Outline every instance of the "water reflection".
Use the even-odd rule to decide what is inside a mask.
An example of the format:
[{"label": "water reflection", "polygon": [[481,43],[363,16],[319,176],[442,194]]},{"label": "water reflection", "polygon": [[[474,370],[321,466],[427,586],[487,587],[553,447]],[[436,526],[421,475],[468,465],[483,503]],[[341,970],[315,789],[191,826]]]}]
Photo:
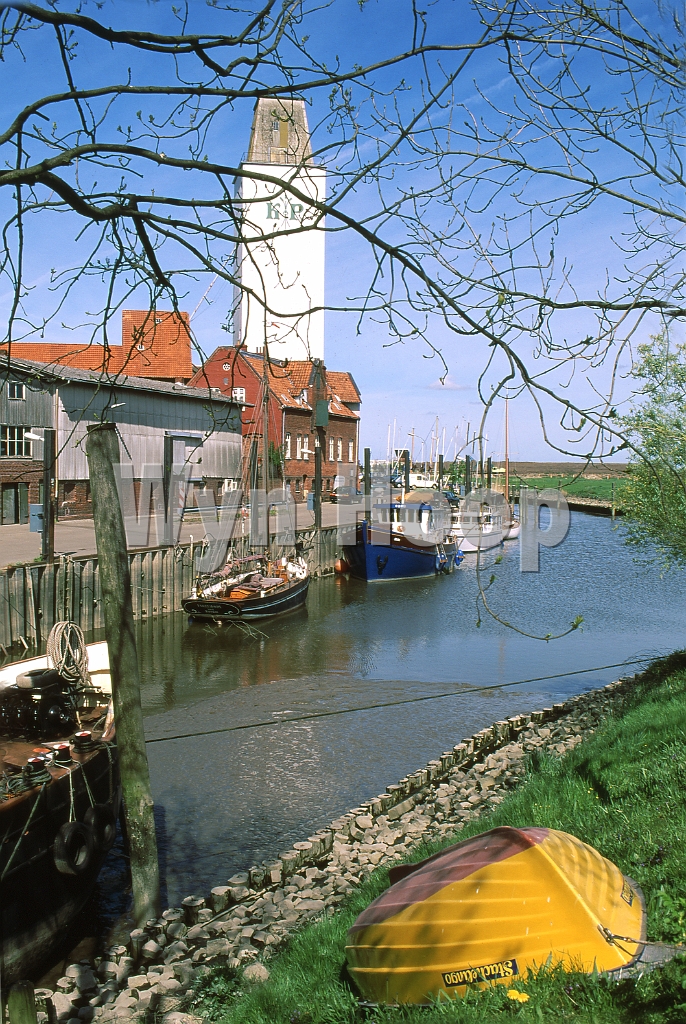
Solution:
[{"label": "water reflection", "polygon": [[[307,608],[261,626],[267,636],[251,639],[233,628],[188,627],[182,614],[140,625],[139,644],[146,730],[150,740],[196,732],[196,737],[149,743],[149,753],[154,796],[165,816],[161,840],[169,902],[222,883],[236,870],[273,855],[490,722],[617,678],[615,669],[377,710],[368,705],[441,693],[449,689],[561,673],[669,651],[683,644],[684,580],[679,573],[660,581],[658,570],[637,565],[608,520],[573,514],[570,535],[561,547],[542,553],[540,574],[519,573],[517,544],[507,546],[489,597],[497,610],[526,630],[544,634],[564,629],[578,613],[584,616],[583,629],[548,645],[512,632],[486,616],[477,628],[475,606],[477,592],[474,564],[468,561],[452,577],[375,586],[353,580],[327,579],[312,583]],[[309,722],[288,722],[295,714],[368,708]],[[268,720],[280,725],[202,735],[208,730],[235,729]]]}]

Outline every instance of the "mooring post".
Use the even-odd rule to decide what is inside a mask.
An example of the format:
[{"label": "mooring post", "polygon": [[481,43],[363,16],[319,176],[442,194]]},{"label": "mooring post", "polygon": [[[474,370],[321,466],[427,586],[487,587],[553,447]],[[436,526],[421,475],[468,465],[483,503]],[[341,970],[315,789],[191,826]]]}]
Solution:
[{"label": "mooring post", "polygon": [[56,430],[52,428],[45,428],[43,444],[43,515],[42,548],[41,559],[48,564],[54,562],[55,503],[54,486],[56,455]]},{"label": "mooring post", "polygon": [[37,1024],[37,1015],[33,983],[24,981],[16,984],[10,988],[8,998],[7,1009],[9,1024]]},{"label": "mooring post", "polygon": [[160,896],[159,871],[152,799],[141,708],[139,675],[132,606],[130,568],[123,519],[115,479],[113,466],[120,460],[115,424],[103,423],[88,427],[87,451],[92,497],[94,524],[104,611],[106,637],[108,645],[125,822],[129,845],[135,923],[139,927],[160,916]]}]

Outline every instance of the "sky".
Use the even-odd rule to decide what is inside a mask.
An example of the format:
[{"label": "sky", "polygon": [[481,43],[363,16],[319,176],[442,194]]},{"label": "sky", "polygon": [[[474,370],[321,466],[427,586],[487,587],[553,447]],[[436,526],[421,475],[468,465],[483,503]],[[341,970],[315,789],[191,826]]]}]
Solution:
[{"label": "sky", "polygon": [[[473,433],[484,410],[477,391],[478,378],[493,356],[484,386],[486,394],[505,364],[484,339],[450,331],[435,312],[414,315],[430,345],[415,335],[399,340],[380,316],[330,310],[326,316],[325,362],[330,368],[351,371],[362,394],[361,445],[372,447],[373,457],[385,457],[390,445],[400,448],[414,444],[416,458],[428,452],[432,434],[437,435],[447,458],[464,447],[468,423]],[[307,18],[308,50],[331,67],[337,57],[344,66],[362,65],[406,48],[414,25],[410,0],[336,0]],[[557,231],[543,232],[537,241],[545,265],[549,246],[554,245],[560,285],[568,274],[579,294],[596,294],[621,265],[619,247],[630,224],[623,204],[606,199],[562,222]],[[94,243],[95,230],[79,235],[82,225],[75,216],[42,212],[26,222],[26,309],[34,323],[55,305],[53,273],[80,264],[86,247]],[[360,154],[368,159],[387,142],[394,114],[406,120],[426,95],[426,70],[419,62],[376,75],[374,100],[361,88],[353,89],[352,100],[361,102]],[[446,102],[443,117],[504,128],[514,103],[514,87],[499,54],[489,51],[473,58]],[[63,87],[63,74],[49,30],[43,28],[26,39],[23,54],[4,61],[0,111],[5,125],[28,99]],[[560,190],[550,179],[494,187],[481,166],[470,184],[470,224],[479,240],[529,202],[534,220]],[[375,271],[371,251],[353,231],[332,232],[327,239],[326,302],[336,308],[359,304]],[[207,354],[231,338],[223,328],[234,297],[230,284],[207,276],[191,274],[179,288],[182,308],[195,313],[192,324],[198,347]],[[132,76],[134,81],[165,81],[166,69],[155,58],[126,54],[131,70],[123,66],[121,54],[105,45],[80,43],[70,67],[77,81],[90,85]],[[405,149],[380,184],[369,177],[348,196],[342,208],[356,218],[374,217],[380,186],[391,197],[436,181],[436,169]],[[88,338],[101,298],[102,284],[94,275],[77,283],[40,341],[73,341]],[[609,367],[561,369],[539,352],[531,335],[517,338],[517,350],[532,368],[550,365],[550,386],[582,405],[608,386]],[[564,458],[546,443],[535,403],[515,387],[510,392],[510,455],[514,460],[556,460]],[[253,101],[241,101],[217,114],[205,144],[211,160],[237,165],[247,152]],[[105,4],[85,3],[82,12],[109,24],[169,32],[174,26],[170,3],[137,0],[105,0]],[[428,39],[459,41],[477,37],[478,23],[471,5],[460,0],[424,3],[429,21]],[[424,219],[436,236],[453,230],[455,211],[465,204],[464,185],[453,203],[431,201],[412,229],[416,231]],[[617,102],[618,82],[591,61],[580,60],[579,71],[602,102]],[[308,111],[315,150],[332,141],[325,124],[329,109],[328,90],[314,94]],[[231,31],[230,16],[197,0],[189,6],[192,29]],[[472,253],[463,230],[445,253],[445,267],[432,267],[454,286],[453,269],[468,267]],[[557,318],[557,338],[579,339],[596,328],[584,311],[572,311]],[[486,454],[502,459],[504,403],[498,398],[486,428]],[[558,151],[553,140],[524,126],[520,136],[540,162],[554,162]],[[112,114],[112,138],[122,138],[116,126],[137,125],[135,110],[147,100],[122,101]],[[160,193],[178,187],[177,177],[161,168],[151,172],[135,187]],[[560,412],[544,397],[542,408],[552,440],[567,443],[570,437],[555,426]],[[328,157],[330,189],[341,188],[339,170],[351,149]],[[589,158],[601,175],[609,173],[618,155],[610,148]],[[397,242],[407,238],[407,229],[396,217],[382,225],[384,237]],[[645,340],[659,329],[659,321],[647,317],[636,326],[634,340]],[[629,394],[630,382],[620,380],[632,363],[628,353],[620,362],[619,399]],[[535,291],[537,273],[523,260],[522,279]],[[462,294],[463,305],[484,303],[477,287]],[[659,16],[650,4],[634,5],[652,25]],[[141,288],[127,299],[126,308],[148,304]],[[11,296],[6,284],[0,291],[0,311],[6,314]],[[513,221],[509,228],[515,238],[523,226]],[[111,340],[118,343],[121,335],[113,325]],[[102,170],[102,181],[112,180],[112,171]],[[439,82],[435,58],[431,78]],[[170,155],[182,152],[169,141]],[[256,3],[247,0],[245,10],[254,11]],[[460,163],[452,156],[442,167]]]}]

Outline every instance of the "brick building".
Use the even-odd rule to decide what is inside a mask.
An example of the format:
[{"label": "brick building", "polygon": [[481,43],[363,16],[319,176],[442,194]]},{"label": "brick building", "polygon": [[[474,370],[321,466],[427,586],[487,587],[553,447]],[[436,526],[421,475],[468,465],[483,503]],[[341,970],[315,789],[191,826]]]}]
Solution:
[{"label": "brick building", "polygon": [[[73,344],[30,342],[12,343],[10,357],[58,367],[71,367],[101,373],[107,378],[126,376],[171,382],[186,383],[195,372],[192,363],[189,313],[154,310],[123,310],[122,315],[121,345],[113,344],[107,347],[100,344]],[[0,347],[0,359],[8,355],[7,345]]]},{"label": "brick building", "polygon": [[[268,438],[274,444],[272,473],[289,486],[296,501],[304,500],[314,485],[314,452],[317,436],[315,424],[318,402],[327,405],[328,424],[323,427],[322,484],[324,495],[336,485],[336,476],[357,482],[360,394],[351,373],[327,370],[321,360],[268,360],[266,366],[268,401]],[[244,480],[248,479],[247,466],[252,440],[261,440],[263,431],[265,363],[263,354],[248,352],[244,347],[226,346],[216,349],[188,385],[218,391],[234,399],[242,408],[242,430],[244,441]],[[262,446],[258,443],[257,450],[260,459]]]}]

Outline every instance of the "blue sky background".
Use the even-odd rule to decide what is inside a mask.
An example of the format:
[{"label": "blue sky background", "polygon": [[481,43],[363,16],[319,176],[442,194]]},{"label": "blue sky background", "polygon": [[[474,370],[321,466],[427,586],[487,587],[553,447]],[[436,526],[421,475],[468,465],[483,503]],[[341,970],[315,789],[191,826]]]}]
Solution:
[{"label": "blue sky background", "polygon": [[[386,455],[389,428],[395,423],[396,447],[409,443],[408,432],[414,428],[418,439],[431,437],[437,415],[440,434],[446,433],[446,456],[453,453],[456,428],[462,445],[468,421],[474,430],[482,411],[475,384],[489,355],[483,340],[454,336],[437,317],[430,320],[429,340],[442,351],[449,376],[441,384],[442,364],[420,340],[395,344],[385,325],[368,316],[359,325],[355,314],[329,312],[326,323],[326,363],[330,368],[351,370],[363,394],[362,444],[371,446],[375,458]],[[361,10],[357,0],[338,0],[307,20],[308,47],[330,66],[338,55],[343,65],[364,64],[407,48],[412,29],[411,4],[402,0],[368,0]],[[589,213],[565,222],[555,240],[556,253],[574,267],[574,279],[580,293],[591,294],[602,284],[607,268],[619,266],[616,243],[626,225],[626,211],[608,199],[595,205]],[[79,264],[83,246],[96,236],[93,227],[78,241],[74,238],[82,223],[75,216],[43,213],[27,222],[27,282],[31,290],[24,306],[37,320],[54,300],[49,274]],[[50,30],[43,28],[26,39],[24,55],[2,65],[5,87],[0,93],[0,111],[5,124],[26,100],[60,88],[63,80]],[[336,233],[328,238],[326,271],[327,301],[336,307],[364,294],[372,269],[371,254],[364,244],[350,233]],[[515,89],[497,53],[490,51],[473,58],[461,82],[457,100],[476,118],[488,115],[486,99],[508,109]],[[101,286],[95,278],[80,282],[45,335],[44,341],[81,341],[88,338]],[[137,0],[106,0],[105,5],[85,4],[83,12],[119,27],[128,25],[160,31],[175,30],[168,3]],[[216,117],[206,149],[212,159],[237,164],[247,151],[253,102],[246,100]],[[511,457],[515,459],[560,459],[545,443],[533,403],[524,395],[511,403]],[[231,286],[218,280],[194,317],[193,326],[199,346],[207,353],[231,339],[222,328],[232,301]],[[476,15],[464,0],[441,0],[426,4],[433,39],[467,40],[478,33]],[[104,44],[88,42],[71,66],[79,83],[119,80],[126,74],[121,55]],[[389,93],[376,99],[379,105],[397,102],[405,116],[420,101],[422,70],[418,61],[404,69],[405,90],[396,89],[401,74],[397,68],[376,76],[376,87]],[[231,16],[191,0],[191,29],[231,31]],[[579,65],[597,94],[611,102],[622,84],[601,74],[591,60]],[[165,80],[161,62],[130,53],[126,55],[135,80]],[[328,143],[329,135],[314,126],[328,115],[327,90],[313,96],[308,112],[316,146]],[[591,386],[581,373],[570,381],[568,369],[552,377],[577,401],[587,400]],[[347,199],[346,209],[361,217],[375,208],[376,195],[371,183]],[[501,402],[488,423],[489,455],[503,456],[503,414]],[[594,327],[589,317],[579,311],[559,320],[559,332],[579,338]],[[506,192],[476,220],[482,229],[514,207]],[[199,303],[211,279],[188,280],[182,306],[191,312]],[[114,122],[135,124],[136,109],[154,105],[127,99],[118,106]],[[160,193],[173,186],[174,174],[148,170],[144,186]],[[533,203],[548,198],[550,185],[540,180],[528,194]],[[597,154],[596,165],[602,173],[617,155],[610,151]],[[602,391],[607,382],[607,369],[594,370],[593,386]],[[660,325],[646,318],[636,337],[643,340]],[[659,16],[652,5],[635,5],[655,25]],[[413,177],[396,168],[394,185],[408,186]],[[127,308],[148,304],[143,291],[126,302]],[[5,314],[10,297],[5,284],[0,291],[0,307]],[[554,410],[547,404],[551,432],[557,439]],[[546,157],[547,140],[535,142],[536,151]],[[110,338],[120,341],[119,316]],[[170,155],[182,155],[182,147],[171,143]],[[420,457],[421,440],[415,441],[415,457]],[[631,362],[627,356],[621,367],[626,373]]]}]

